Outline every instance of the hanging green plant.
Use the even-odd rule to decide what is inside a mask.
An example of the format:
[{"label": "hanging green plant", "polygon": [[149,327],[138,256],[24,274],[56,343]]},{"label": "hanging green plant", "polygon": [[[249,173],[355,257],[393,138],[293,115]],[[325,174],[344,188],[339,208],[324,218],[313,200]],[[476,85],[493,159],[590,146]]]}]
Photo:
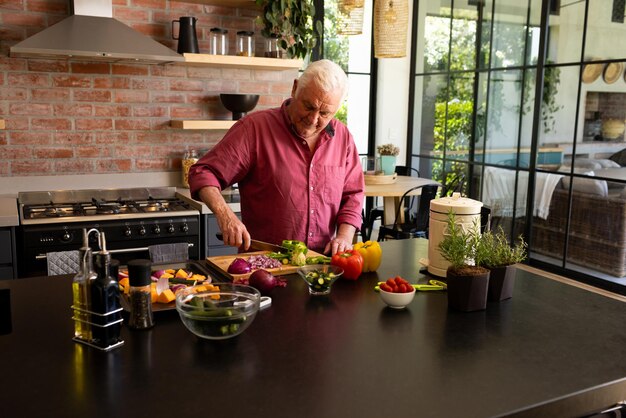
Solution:
[{"label": "hanging green plant", "polygon": [[289,58],[306,58],[315,46],[322,33],[322,23],[318,21],[314,27],[313,20],[316,11],[312,0],[256,0],[256,4],[262,7],[262,14],[258,18],[257,23],[262,27],[261,31],[262,35],[269,38],[271,35],[278,36],[280,47],[285,50]]}]

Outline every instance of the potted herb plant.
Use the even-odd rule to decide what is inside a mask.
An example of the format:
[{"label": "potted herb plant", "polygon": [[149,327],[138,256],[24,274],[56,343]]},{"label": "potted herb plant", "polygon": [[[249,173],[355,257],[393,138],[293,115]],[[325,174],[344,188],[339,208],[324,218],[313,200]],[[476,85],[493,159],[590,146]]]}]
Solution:
[{"label": "potted herb plant", "polygon": [[262,12],[257,21],[261,29],[262,35],[267,38],[277,38],[280,48],[286,51],[288,57],[306,59],[316,44],[322,32],[322,25],[320,21],[314,28],[313,20],[315,9],[313,0],[256,0],[256,4],[262,7]]},{"label": "potted herb plant", "polygon": [[377,147],[378,154],[380,155],[381,167],[385,175],[391,175],[395,173],[396,158],[399,154],[399,148],[393,144],[389,143],[390,144],[384,144]]},{"label": "potted herb plant", "polygon": [[456,222],[456,217],[453,212],[449,212],[444,237],[438,246],[440,253],[450,264],[446,272],[448,300],[449,306],[455,309],[467,312],[486,309],[490,271],[480,265],[480,255],[477,251],[481,236],[479,223],[475,222],[467,231],[461,224]]},{"label": "potted herb plant", "polygon": [[477,257],[480,261],[480,265],[490,270],[490,276],[488,294],[488,301],[501,301],[512,297],[515,277],[515,264],[523,261],[526,257],[527,249],[527,245],[522,236],[519,236],[515,245],[511,246],[503,229],[500,226],[496,232],[491,231],[487,231],[483,233],[477,246]]}]

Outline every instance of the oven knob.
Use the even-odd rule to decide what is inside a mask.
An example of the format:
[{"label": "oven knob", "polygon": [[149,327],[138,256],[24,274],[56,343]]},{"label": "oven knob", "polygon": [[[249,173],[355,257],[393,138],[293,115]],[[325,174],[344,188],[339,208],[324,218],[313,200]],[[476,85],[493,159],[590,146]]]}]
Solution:
[{"label": "oven knob", "polygon": [[159,225],[155,225],[153,228],[153,233],[156,234],[160,234],[161,230]]},{"label": "oven knob", "polygon": [[170,233],[174,233],[175,232],[175,228],[173,224],[169,224],[167,231]]},{"label": "oven knob", "polygon": [[186,233],[187,231],[188,233],[189,228],[187,224],[186,223],[181,226],[181,231]]},{"label": "oven knob", "polygon": [[132,232],[130,227],[126,227],[125,231],[124,232],[124,236],[129,237],[132,235]]},{"label": "oven knob", "polygon": [[61,239],[61,241],[65,242],[69,242],[72,238],[72,236],[69,231],[65,231],[62,236]]},{"label": "oven knob", "polygon": [[139,234],[143,236],[144,235],[146,234],[146,230],[144,226],[141,226],[139,230]]}]

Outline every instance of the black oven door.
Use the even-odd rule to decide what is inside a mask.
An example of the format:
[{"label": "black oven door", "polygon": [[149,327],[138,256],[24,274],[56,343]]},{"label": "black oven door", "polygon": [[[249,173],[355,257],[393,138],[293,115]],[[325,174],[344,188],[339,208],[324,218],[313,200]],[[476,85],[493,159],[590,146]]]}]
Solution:
[{"label": "black oven door", "polygon": [[[101,223],[96,226],[93,224],[77,223],[61,228],[48,225],[23,225],[18,228],[17,240],[18,268],[18,278],[44,276],[48,275],[48,252],[77,251],[82,245],[82,228],[95,228],[106,233],[107,248],[112,254],[112,258],[118,260],[123,267],[131,259],[150,259],[148,246],[164,244],[187,243],[189,250],[189,259],[195,260],[199,259],[200,251],[199,217],[192,217],[179,221],[171,222],[175,227],[175,232],[163,236],[163,232],[167,230],[169,223],[163,225],[158,236],[154,231],[153,225],[145,222],[140,225],[131,225],[127,222],[119,222]],[[96,234],[90,234],[90,246],[94,252],[100,250],[94,238]],[[136,232],[144,226],[147,231],[146,236],[141,236]],[[129,238],[124,232],[130,227],[133,232]]]}]

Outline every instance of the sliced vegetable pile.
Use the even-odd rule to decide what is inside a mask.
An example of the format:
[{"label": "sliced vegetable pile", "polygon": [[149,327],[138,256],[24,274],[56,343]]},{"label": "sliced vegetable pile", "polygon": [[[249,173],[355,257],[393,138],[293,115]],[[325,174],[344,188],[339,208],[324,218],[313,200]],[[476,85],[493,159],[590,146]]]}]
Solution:
[{"label": "sliced vegetable pile", "polygon": [[296,266],[302,266],[306,264],[329,264],[331,259],[330,257],[324,256],[306,257],[308,250],[304,242],[296,240],[283,240],[281,246],[285,248],[287,252],[273,252],[267,255],[271,258],[278,260],[284,264],[290,264]]},{"label": "sliced vegetable pile", "polygon": [[319,270],[314,270],[306,274],[305,279],[310,285],[313,290],[318,292],[322,292],[327,290],[331,286],[332,282],[335,277],[335,274],[331,272],[326,272]]},{"label": "sliced vegetable pile", "polygon": [[[179,289],[198,284],[207,281],[207,276],[194,273],[190,270],[180,269],[167,269],[165,270],[157,270],[152,273],[151,277],[153,282],[151,285],[151,291],[152,303],[161,303],[166,304],[175,300],[175,294]],[[126,269],[120,269],[118,277],[120,289],[124,294],[129,294],[130,287],[129,283],[128,272]],[[208,281],[210,283],[210,278]]]}]

